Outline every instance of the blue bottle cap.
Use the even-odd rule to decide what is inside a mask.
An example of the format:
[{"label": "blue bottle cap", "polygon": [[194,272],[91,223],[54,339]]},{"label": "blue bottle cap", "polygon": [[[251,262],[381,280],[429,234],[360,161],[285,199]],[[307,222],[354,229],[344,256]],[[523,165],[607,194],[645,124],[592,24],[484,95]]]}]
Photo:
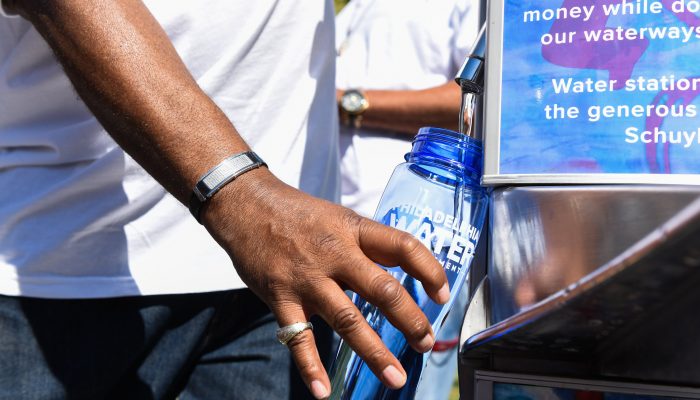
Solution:
[{"label": "blue bottle cap", "polygon": [[446,170],[456,177],[460,176],[464,179],[478,185],[482,174],[483,147],[481,141],[451,130],[432,127],[425,127],[420,129],[414,140],[411,152],[405,155],[406,161],[414,163],[432,165]]}]

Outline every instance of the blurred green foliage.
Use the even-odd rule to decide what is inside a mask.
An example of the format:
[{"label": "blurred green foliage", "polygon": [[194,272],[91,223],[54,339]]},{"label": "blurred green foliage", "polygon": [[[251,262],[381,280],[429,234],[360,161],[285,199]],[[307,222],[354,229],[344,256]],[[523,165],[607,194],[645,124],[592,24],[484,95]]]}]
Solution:
[{"label": "blurred green foliage", "polygon": [[336,14],[347,4],[349,0],[334,0]]},{"label": "blurred green foliage", "polygon": [[456,377],[452,387],[452,389],[449,396],[449,400],[460,400],[458,378]]}]

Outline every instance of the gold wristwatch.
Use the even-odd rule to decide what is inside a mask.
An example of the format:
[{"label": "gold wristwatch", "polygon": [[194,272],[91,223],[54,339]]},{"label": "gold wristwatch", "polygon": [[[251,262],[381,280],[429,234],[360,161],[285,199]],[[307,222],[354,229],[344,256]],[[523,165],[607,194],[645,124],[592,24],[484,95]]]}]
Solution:
[{"label": "gold wristwatch", "polygon": [[341,117],[343,117],[343,122],[352,127],[359,128],[361,127],[362,115],[369,107],[369,102],[363,92],[358,89],[348,89],[342,94],[339,104],[341,111]]}]

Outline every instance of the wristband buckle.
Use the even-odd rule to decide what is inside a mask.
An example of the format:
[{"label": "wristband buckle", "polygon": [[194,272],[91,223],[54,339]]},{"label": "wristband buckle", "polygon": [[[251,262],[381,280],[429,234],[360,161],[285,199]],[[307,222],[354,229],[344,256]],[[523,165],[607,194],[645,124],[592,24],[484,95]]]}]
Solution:
[{"label": "wristband buckle", "polygon": [[194,218],[201,224],[201,210],[205,203],[217,192],[224,186],[246,172],[267,165],[256,153],[250,151],[248,152],[240,153],[229,157],[203,175],[194,186],[192,195],[190,196],[189,209]]}]

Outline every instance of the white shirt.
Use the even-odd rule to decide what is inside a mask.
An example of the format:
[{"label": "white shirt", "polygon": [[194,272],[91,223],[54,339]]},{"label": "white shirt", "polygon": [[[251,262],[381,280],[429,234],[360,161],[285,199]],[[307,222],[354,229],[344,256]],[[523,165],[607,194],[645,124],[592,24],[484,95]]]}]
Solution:
[{"label": "white shirt", "polygon": [[[478,32],[478,8],[475,0],[352,0],[336,18],[336,46],[338,50],[336,86],[341,89],[350,88],[396,90],[419,90],[441,85],[453,79],[472,46]],[[395,166],[402,162],[404,154],[410,151],[411,145],[406,136],[384,131],[341,127],[340,146],[341,150],[342,204],[366,216],[372,217],[385,187]]]},{"label": "white shirt", "polygon": [[[77,95],[43,39],[25,19],[0,16],[0,188],[0,294],[50,298],[84,298],[214,291],[244,287],[226,254],[180,204],[115,144]],[[147,0],[146,4],[163,27],[198,84],[222,108],[251,147],[267,162],[272,172],[286,182],[316,196],[332,200],[337,197],[338,178],[335,100],[334,89],[333,4],[309,0],[287,1],[260,0],[252,2],[225,1]]]}]

